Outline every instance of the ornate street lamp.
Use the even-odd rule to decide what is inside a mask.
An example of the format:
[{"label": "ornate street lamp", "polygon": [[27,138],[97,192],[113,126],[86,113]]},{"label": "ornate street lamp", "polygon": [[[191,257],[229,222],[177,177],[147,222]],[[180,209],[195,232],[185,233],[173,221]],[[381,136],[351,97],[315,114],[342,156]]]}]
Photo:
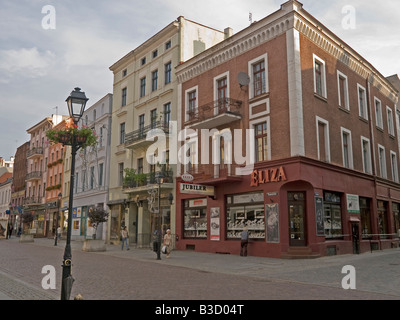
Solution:
[{"label": "ornate street lamp", "polygon": [[157,242],[158,240],[157,253],[157,260],[161,260],[161,246],[162,232],[161,228],[162,220],[160,203],[161,197],[161,185],[163,182],[163,180],[164,176],[162,172],[156,172],[156,177],[155,175],[156,182],[158,185],[158,233],[158,237]]},{"label": "ornate street lamp", "polygon": [[[75,170],[75,158],[77,150],[81,147],[82,143],[78,141],[76,134],[72,133],[71,137],[65,141],[64,145],[71,145],[72,148],[71,153],[72,158],[71,162],[70,185],[69,199],[67,237],[63,260],[62,286],[61,289],[61,300],[69,300],[73,282],[74,280],[71,274],[72,258],[70,240],[71,242],[72,224],[73,194]],[[80,88],[75,88],[66,100],[68,106],[69,114],[76,126],[83,114],[88,98],[86,98],[85,93],[80,91]]]}]

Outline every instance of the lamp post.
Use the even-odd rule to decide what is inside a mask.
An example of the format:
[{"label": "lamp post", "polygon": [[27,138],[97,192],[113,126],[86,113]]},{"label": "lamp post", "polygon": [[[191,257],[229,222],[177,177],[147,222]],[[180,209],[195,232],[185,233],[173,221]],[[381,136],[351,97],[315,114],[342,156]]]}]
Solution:
[{"label": "lamp post", "polygon": [[[71,145],[71,157],[72,155],[71,163],[70,184],[68,213],[67,236],[63,260],[63,266],[61,292],[61,300],[69,300],[73,282],[74,280],[71,274],[72,258],[70,240],[71,242],[72,222],[73,196],[73,192],[75,171],[75,158],[77,150],[82,146],[77,142],[76,135],[72,132],[70,139],[65,144]],[[88,99],[85,95],[85,93],[80,91],[80,88],[75,88],[66,100],[68,107],[69,114],[75,126],[82,116]]]},{"label": "lamp post", "polygon": [[161,183],[163,183],[163,177],[164,177],[162,172],[157,172],[156,175],[156,182],[158,185],[158,233],[158,237],[157,242],[158,240],[157,253],[157,260],[161,260],[161,241],[162,237],[161,222],[161,210],[160,206],[161,194],[160,195],[161,189]]},{"label": "lamp post", "polygon": [[59,215],[60,207],[62,196],[62,195],[60,192],[58,195],[58,210],[56,216],[55,234],[55,241],[54,246],[57,246],[58,236],[58,231]]}]

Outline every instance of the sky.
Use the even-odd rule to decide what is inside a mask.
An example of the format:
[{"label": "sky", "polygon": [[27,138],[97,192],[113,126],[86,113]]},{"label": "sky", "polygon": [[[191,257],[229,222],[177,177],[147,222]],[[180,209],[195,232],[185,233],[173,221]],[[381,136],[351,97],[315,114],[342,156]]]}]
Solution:
[{"label": "sky", "polygon": [[[286,0],[140,0],[0,0],[0,156],[7,160],[15,154],[17,148],[30,139],[26,130],[52,114],[68,114],[65,100],[75,87],[80,87],[89,99],[88,108],[108,93],[112,93],[113,78],[110,66],[180,16],[222,31],[229,26],[236,33],[250,25],[249,12],[253,21],[259,20],[279,9]],[[311,14],[374,66],[384,77],[400,73],[400,31],[398,1],[387,0],[302,0],[303,8]]]}]

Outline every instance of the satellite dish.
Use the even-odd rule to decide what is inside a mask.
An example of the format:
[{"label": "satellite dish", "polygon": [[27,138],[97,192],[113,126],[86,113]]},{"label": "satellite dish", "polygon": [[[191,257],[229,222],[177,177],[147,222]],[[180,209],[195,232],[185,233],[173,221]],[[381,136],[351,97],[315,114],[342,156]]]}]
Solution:
[{"label": "satellite dish", "polygon": [[250,77],[244,72],[240,72],[237,77],[238,81],[241,87],[242,86],[247,86],[250,82]]}]

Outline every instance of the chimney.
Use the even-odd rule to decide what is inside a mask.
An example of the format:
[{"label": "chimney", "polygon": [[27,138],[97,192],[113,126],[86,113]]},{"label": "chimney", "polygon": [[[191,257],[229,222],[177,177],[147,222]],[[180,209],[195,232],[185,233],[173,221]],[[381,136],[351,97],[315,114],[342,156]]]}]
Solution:
[{"label": "chimney", "polygon": [[228,27],[224,29],[224,33],[225,35],[224,39],[226,39],[232,36],[233,34],[233,29],[229,27]]}]

